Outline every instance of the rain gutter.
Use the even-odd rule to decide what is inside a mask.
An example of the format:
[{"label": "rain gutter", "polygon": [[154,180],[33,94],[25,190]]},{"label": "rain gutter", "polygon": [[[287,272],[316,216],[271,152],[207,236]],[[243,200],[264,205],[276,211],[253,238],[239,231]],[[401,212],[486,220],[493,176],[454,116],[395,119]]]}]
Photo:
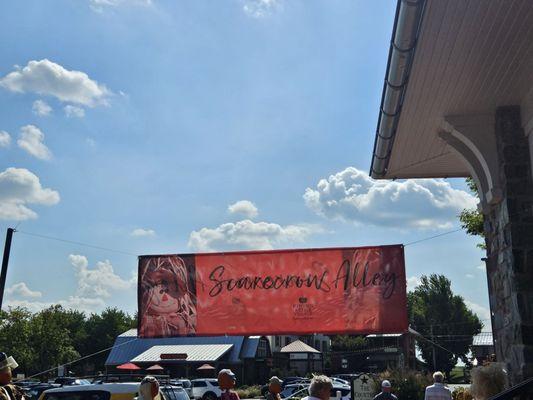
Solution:
[{"label": "rain gutter", "polygon": [[420,32],[426,0],[398,0],[389,52],[388,59],[376,132],[370,174],[374,179],[384,178],[388,170],[388,166],[405,95],[418,39]]}]

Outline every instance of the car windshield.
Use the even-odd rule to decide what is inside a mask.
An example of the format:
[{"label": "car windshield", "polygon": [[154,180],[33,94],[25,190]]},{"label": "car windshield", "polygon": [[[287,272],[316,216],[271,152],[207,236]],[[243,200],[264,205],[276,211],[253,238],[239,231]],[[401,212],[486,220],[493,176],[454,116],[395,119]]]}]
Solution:
[{"label": "car windshield", "polygon": [[168,400],[189,400],[189,396],[187,394],[183,389],[174,387],[175,388],[171,388],[167,387],[161,390],[165,399]]},{"label": "car windshield", "polygon": [[43,400],[109,400],[110,396],[110,393],[105,391],[64,391],[66,392],[45,393]]},{"label": "car windshield", "polygon": [[297,387],[289,387],[285,389],[280,393],[281,398],[285,400],[288,399],[295,397],[304,397],[308,395],[308,388],[306,387],[301,388]]}]

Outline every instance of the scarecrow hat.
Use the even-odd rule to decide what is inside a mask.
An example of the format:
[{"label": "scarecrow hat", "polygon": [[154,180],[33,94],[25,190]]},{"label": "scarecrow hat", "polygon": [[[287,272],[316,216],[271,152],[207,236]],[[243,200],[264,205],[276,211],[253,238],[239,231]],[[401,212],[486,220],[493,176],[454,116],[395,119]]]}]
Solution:
[{"label": "scarecrow hat", "polygon": [[5,352],[0,352],[0,371],[4,372],[6,369],[11,368],[9,369],[14,369],[18,367],[18,363],[16,362],[12,356],[7,356]]}]

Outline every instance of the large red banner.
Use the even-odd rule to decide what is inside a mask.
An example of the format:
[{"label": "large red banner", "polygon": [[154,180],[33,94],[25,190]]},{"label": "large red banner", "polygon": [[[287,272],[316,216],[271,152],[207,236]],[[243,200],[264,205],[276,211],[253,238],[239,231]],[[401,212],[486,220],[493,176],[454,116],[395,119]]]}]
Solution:
[{"label": "large red banner", "polygon": [[261,335],[322,333],[337,334],[399,333],[407,330],[406,285],[403,245],[369,247],[243,252],[140,256],[138,294],[140,337],[162,337],[194,335]]}]

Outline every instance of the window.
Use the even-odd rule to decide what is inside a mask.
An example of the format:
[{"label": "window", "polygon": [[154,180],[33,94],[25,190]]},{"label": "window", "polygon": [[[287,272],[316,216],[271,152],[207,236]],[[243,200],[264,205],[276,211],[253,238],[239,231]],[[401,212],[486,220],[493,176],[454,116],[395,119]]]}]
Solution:
[{"label": "window", "polygon": [[281,345],[281,337],[279,336],[275,336],[275,347],[280,347]]},{"label": "window", "polygon": [[207,387],[207,383],[204,381],[193,381],[192,383],[192,387]]},{"label": "window", "polygon": [[257,358],[266,358],[267,356],[267,343],[266,339],[262,338],[261,338],[258,343],[258,347],[256,355]]},{"label": "window", "polygon": [[291,342],[291,341],[290,337],[285,337],[285,346],[289,345]]}]

